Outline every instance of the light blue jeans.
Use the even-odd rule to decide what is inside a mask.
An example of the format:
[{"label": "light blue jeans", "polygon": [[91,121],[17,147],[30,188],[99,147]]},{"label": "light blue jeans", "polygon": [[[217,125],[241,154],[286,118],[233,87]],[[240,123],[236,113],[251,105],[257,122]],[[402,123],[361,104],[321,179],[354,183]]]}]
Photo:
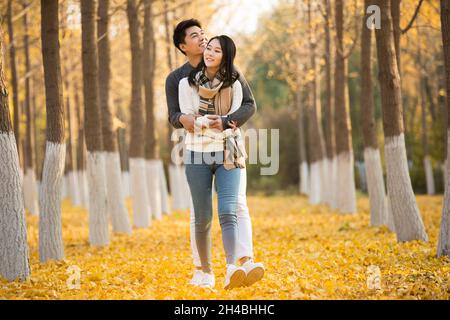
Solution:
[{"label": "light blue jeans", "polygon": [[235,168],[230,170],[226,170],[223,165],[223,152],[194,152],[186,149],[185,161],[186,174],[192,197],[195,215],[195,238],[203,272],[211,272],[211,239],[210,235],[212,218],[212,186],[213,176],[215,176],[215,186],[218,196],[218,212],[220,224],[222,231],[222,239],[226,257],[226,264],[235,264],[236,256],[237,232],[237,214],[236,216],[240,177],[240,168]]}]

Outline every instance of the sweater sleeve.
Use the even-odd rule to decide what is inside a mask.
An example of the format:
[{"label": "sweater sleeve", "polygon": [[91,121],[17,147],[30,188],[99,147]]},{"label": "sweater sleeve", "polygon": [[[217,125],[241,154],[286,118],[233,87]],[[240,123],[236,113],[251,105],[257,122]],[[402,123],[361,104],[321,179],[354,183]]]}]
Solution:
[{"label": "sweater sleeve", "polygon": [[243,94],[242,87],[239,81],[236,81],[233,85],[233,93],[232,104],[230,110],[227,115],[229,115],[233,113],[239,109],[241,107],[243,99]]},{"label": "sweater sleeve", "polygon": [[174,128],[183,128],[183,126],[179,120],[180,116],[183,114],[180,110],[178,90],[179,88],[179,84],[176,79],[172,72],[166,79],[165,88],[166,97],[168,109],[168,120]]},{"label": "sweater sleeve", "polygon": [[224,130],[229,128],[228,122],[233,120],[237,122],[237,126],[240,127],[251,118],[256,111],[257,107],[251,90],[244,76],[239,72],[240,75],[238,80],[241,85],[242,89],[243,97],[241,106],[237,110],[230,114],[225,117],[222,117],[223,126]]},{"label": "sweater sleeve", "polygon": [[192,98],[192,89],[190,86],[187,78],[183,78],[179,83],[178,94],[178,99],[181,113],[184,114],[195,114],[195,110],[194,105]]}]

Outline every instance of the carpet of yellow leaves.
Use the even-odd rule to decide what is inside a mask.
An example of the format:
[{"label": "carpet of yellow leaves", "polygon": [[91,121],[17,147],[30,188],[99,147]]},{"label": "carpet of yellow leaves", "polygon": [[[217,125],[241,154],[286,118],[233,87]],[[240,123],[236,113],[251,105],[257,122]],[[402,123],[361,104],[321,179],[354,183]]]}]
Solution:
[{"label": "carpet of yellow leaves", "polygon": [[[450,299],[450,258],[437,258],[435,254],[441,214],[442,197],[418,197],[418,202],[430,239],[427,243],[415,241],[407,243],[397,243],[394,235],[384,227],[369,227],[369,206],[367,197],[361,197],[358,201],[359,214],[353,215],[340,215],[325,206],[311,206],[303,196],[275,196],[271,197],[251,196],[248,201],[252,218],[256,259],[266,265],[266,274],[263,280],[250,287],[226,291],[222,289],[225,266],[224,255],[216,212],[213,227],[213,266],[217,282],[215,291],[194,287],[188,284],[193,271],[189,238],[189,221],[188,212],[175,212],[159,221],[154,221],[149,229],[134,229],[131,236],[117,234],[111,235],[111,244],[105,248],[90,247],[88,243],[88,218],[86,210],[70,206],[68,199],[63,202],[63,235],[65,246],[65,261],[40,264],[38,258],[38,217],[27,216],[32,276],[27,282],[10,282],[0,279],[0,299]],[[367,285],[367,270],[372,264],[380,269],[380,288],[376,290]],[[81,271],[80,289],[70,289],[67,284],[71,266],[78,266]]]}]

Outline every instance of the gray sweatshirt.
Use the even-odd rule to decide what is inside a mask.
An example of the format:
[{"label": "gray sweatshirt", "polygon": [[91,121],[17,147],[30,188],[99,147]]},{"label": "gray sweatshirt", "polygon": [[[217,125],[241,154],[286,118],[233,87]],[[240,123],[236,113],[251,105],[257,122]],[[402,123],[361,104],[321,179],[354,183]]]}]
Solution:
[{"label": "gray sweatshirt", "polygon": [[[174,128],[184,128],[179,119],[183,113],[180,111],[178,90],[180,80],[186,77],[188,77],[193,68],[187,61],[185,64],[170,73],[166,79],[165,89],[169,115],[168,119]],[[223,125],[224,130],[230,127],[226,124],[230,121],[236,121],[239,127],[243,125],[255,112],[257,107],[251,90],[243,75],[241,73],[238,80],[241,84],[243,93],[243,98],[241,107],[231,114],[222,117]]]}]

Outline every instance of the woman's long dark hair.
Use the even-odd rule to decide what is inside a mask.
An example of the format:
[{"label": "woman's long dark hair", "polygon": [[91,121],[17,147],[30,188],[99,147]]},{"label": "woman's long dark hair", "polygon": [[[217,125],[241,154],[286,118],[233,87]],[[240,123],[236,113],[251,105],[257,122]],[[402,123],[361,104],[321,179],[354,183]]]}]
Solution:
[{"label": "woman's long dark hair", "polygon": [[[234,65],[234,61],[236,54],[236,47],[234,41],[229,37],[225,35],[220,35],[214,37],[209,40],[207,45],[209,45],[212,40],[216,39],[219,41],[222,51],[222,60],[220,65],[219,70],[224,81],[222,88],[230,87],[239,77],[239,73],[235,70]],[[197,73],[205,68],[204,58],[203,57],[198,66],[191,71],[188,78],[188,81],[191,86],[196,86],[195,77]]]}]

